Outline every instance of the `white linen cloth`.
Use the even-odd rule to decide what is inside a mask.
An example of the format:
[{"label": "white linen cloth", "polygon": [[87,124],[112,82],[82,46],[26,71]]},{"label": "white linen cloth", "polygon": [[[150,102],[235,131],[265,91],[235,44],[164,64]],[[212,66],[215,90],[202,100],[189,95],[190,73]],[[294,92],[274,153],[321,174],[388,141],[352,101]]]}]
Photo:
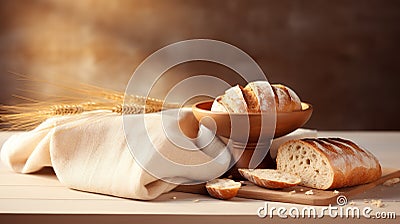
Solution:
[{"label": "white linen cloth", "polygon": [[[60,182],[69,188],[127,198],[146,200],[151,200],[166,192],[170,191],[178,185],[169,182],[176,180],[206,180],[220,175],[228,168],[231,157],[223,142],[217,138],[213,138],[207,146],[203,147],[210,137],[211,132],[202,127],[200,136],[198,124],[190,109],[182,109],[177,119],[175,112],[160,113],[132,115],[124,115],[124,121],[134,125],[146,119],[146,128],[125,128],[126,136],[124,132],[123,117],[103,111],[95,111],[78,115],[50,118],[33,130],[11,136],[3,145],[1,151],[2,162],[16,172],[25,173],[32,173],[46,166],[52,166]],[[207,169],[195,166],[188,171],[180,169],[163,169],[162,178],[153,176],[142,167],[151,164],[157,164],[162,156],[174,161],[190,165],[202,164],[207,163]],[[172,144],[164,133],[164,127],[169,125],[174,127],[178,120],[180,128],[189,138],[183,135],[173,136],[182,144],[199,150],[191,150],[181,149],[179,145]],[[288,139],[307,137],[316,137],[316,131],[300,129],[290,135],[281,138],[271,147],[271,155],[279,145]],[[143,164],[136,161],[130,152],[127,140],[136,142],[135,146],[140,150],[145,150],[149,151]],[[155,150],[148,150],[149,145],[145,138],[150,138]],[[219,159],[212,159],[217,155]]]}]

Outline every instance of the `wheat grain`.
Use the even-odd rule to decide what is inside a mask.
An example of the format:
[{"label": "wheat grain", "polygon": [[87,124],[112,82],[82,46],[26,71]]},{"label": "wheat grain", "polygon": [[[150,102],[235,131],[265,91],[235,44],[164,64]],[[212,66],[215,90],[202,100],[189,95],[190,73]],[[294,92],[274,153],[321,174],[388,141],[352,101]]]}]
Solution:
[{"label": "wheat grain", "polygon": [[112,110],[111,111],[115,113],[117,113],[121,115],[126,114],[132,114],[151,113],[161,111],[162,108],[159,106],[153,106],[149,105],[143,106],[145,105],[131,104],[119,104],[115,106],[114,106]]},{"label": "wheat grain", "polygon": [[52,106],[51,105],[50,110],[48,115],[53,116],[60,116],[77,114],[81,113],[85,111],[84,106],[76,104],[71,104],[73,105],[58,105]]}]

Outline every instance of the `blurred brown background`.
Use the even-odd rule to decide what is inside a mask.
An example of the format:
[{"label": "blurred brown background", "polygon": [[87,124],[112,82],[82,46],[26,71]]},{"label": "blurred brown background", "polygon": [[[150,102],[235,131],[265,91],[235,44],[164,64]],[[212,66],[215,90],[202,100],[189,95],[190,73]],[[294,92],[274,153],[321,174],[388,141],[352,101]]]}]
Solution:
[{"label": "blurred brown background", "polygon": [[[61,1],[34,0],[28,1],[5,0],[0,2],[0,103],[9,104],[17,102],[11,95],[16,94],[21,86],[8,71],[14,71],[53,81],[66,79],[94,84],[123,91],[133,71],[143,59],[163,46],[182,40],[194,38],[207,38],[220,40],[237,46],[252,56],[260,65],[271,83],[283,83],[293,88],[304,101],[311,102],[315,108],[313,116],[307,126],[327,130],[361,129],[400,130],[399,107],[400,71],[400,1],[395,0],[353,1],[287,0],[275,1],[201,1],[179,0],[152,1],[132,0],[105,0]],[[193,74],[216,74],[227,77],[233,74],[229,69],[207,63],[188,63],[172,69],[169,76],[175,79]],[[52,92],[44,86],[35,88],[37,92]]]}]

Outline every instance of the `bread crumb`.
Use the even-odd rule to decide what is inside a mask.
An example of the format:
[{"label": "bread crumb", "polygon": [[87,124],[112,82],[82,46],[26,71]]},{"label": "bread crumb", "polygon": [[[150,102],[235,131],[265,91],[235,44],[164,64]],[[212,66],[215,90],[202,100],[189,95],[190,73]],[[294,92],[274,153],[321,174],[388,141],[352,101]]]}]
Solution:
[{"label": "bread crumb", "polygon": [[170,199],[176,200],[178,198],[174,196]]},{"label": "bread crumb", "polygon": [[334,190],[333,193],[335,194],[339,194],[340,192],[336,190]]},{"label": "bread crumb", "polygon": [[306,190],[305,195],[313,195],[315,193],[311,190],[307,191]]},{"label": "bread crumb", "polygon": [[201,200],[198,199],[193,200],[194,203],[197,203]]},{"label": "bread crumb", "polygon": [[301,187],[300,192],[303,192],[305,190],[302,188]]},{"label": "bread crumb", "polygon": [[371,205],[373,205],[379,208],[383,207],[386,205],[384,204],[383,204],[381,199],[377,200],[371,200]]},{"label": "bread crumb", "polygon": [[231,179],[234,177],[231,175],[230,175],[226,178]]},{"label": "bread crumb", "polygon": [[369,200],[368,199],[364,199],[364,203],[368,204],[369,202]]},{"label": "bread crumb", "polygon": [[357,204],[353,201],[352,201],[348,204],[351,205],[355,205]]},{"label": "bread crumb", "polygon": [[287,193],[291,194],[295,194],[296,192],[297,191],[293,190]]},{"label": "bread crumb", "polygon": [[394,178],[390,179],[384,182],[382,185],[386,186],[390,186],[389,187],[394,185],[400,182],[400,178]]}]

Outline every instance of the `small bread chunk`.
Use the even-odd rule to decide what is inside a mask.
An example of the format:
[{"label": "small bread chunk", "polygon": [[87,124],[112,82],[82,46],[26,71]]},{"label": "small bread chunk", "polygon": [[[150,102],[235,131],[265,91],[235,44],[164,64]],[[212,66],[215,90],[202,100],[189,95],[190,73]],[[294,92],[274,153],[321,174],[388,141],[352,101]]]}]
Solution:
[{"label": "small bread chunk", "polygon": [[300,183],[301,181],[300,177],[289,173],[277,170],[269,169],[238,169],[239,173],[245,178],[253,183],[257,185],[265,188],[276,189],[291,187],[296,185]]},{"label": "small bread chunk", "polygon": [[206,187],[207,191],[212,197],[225,200],[230,199],[236,196],[241,186],[241,182],[236,182],[230,179],[214,179],[214,180],[207,182]]}]

